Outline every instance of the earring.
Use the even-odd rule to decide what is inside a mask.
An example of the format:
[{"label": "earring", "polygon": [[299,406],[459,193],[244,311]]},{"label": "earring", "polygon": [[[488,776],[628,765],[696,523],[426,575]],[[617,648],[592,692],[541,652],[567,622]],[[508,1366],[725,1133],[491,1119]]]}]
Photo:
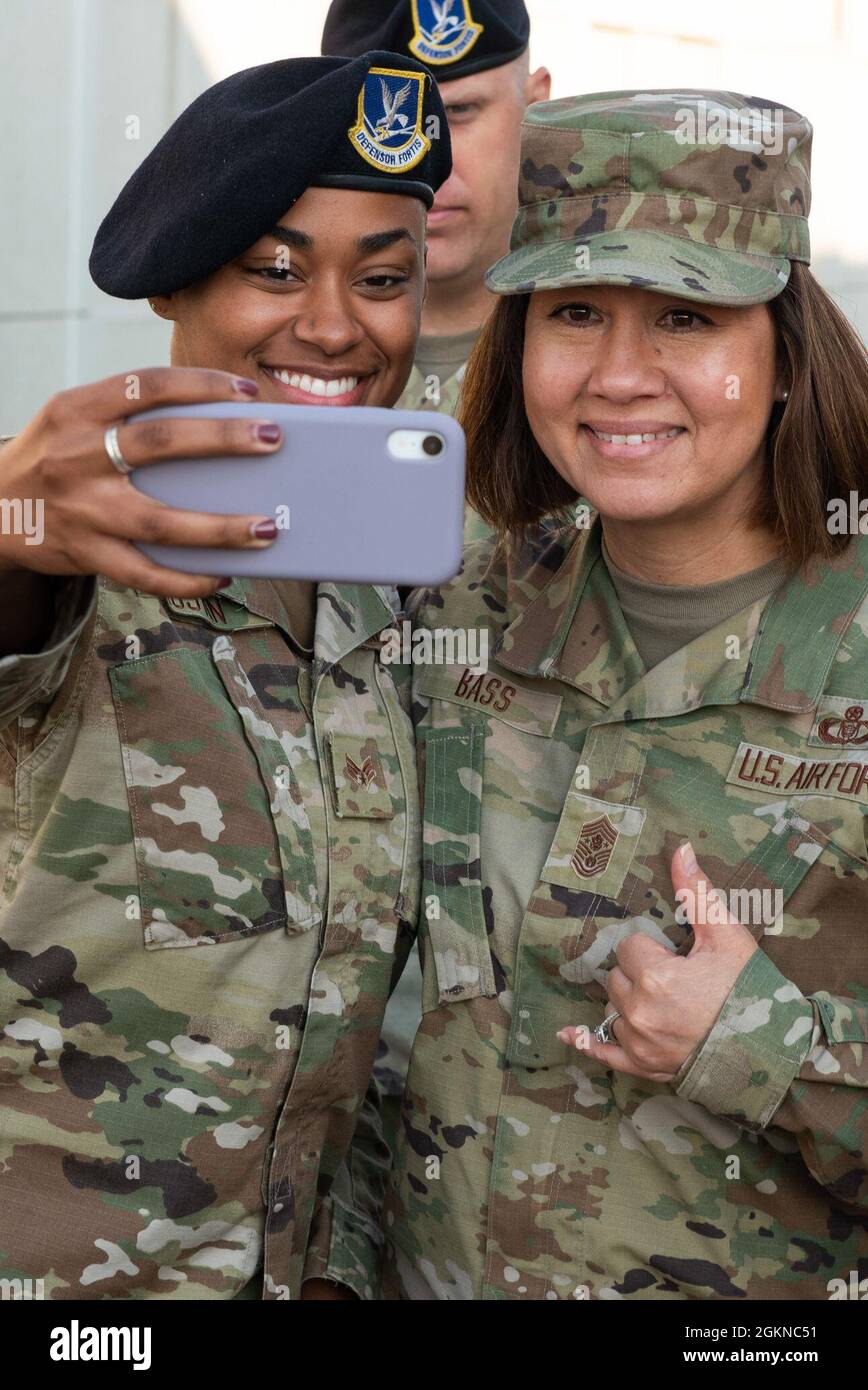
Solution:
[{"label": "earring", "polygon": [[789,389],[785,389],[782,393],[782,399],[785,403],[789,398],[790,394]]}]

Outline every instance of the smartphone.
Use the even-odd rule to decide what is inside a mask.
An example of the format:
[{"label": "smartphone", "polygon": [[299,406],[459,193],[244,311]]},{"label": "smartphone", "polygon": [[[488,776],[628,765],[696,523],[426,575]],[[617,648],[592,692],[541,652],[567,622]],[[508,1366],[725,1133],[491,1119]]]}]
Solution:
[{"label": "smartphone", "polygon": [[385,583],[410,586],[438,585],[454,577],[460,570],[464,519],[465,441],[460,425],[447,415],[364,407],[333,408],[266,403],[248,404],[220,403],[153,409],[129,418],[255,418],[277,422],[283,430],[283,444],[275,454],[173,460],[139,467],[129,477],[141,492],[174,508],[222,513],[261,515],[276,519],[279,538],[266,550],[249,551],[141,544],[139,548],[156,562],[183,572],[244,577],[296,578],[356,583]]}]

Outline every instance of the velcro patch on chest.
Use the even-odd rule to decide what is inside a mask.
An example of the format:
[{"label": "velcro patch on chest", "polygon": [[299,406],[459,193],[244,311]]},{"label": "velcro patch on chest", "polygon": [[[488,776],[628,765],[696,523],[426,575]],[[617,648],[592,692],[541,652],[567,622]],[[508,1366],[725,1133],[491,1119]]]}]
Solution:
[{"label": "velcro patch on chest", "polygon": [[504,722],[527,732],[550,737],[556,725],[562,702],[561,696],[531,689],[511,679],[508,673],[485,671],[475,667],[450,665],[437,668],[429,668],[418,680],[418,691],[422,696],[447,700],[477,711],[495,716]]},{"label": "velcro patch on chest", "polygon": [[330,733],[327,740],[330,756],[336,813],[339,817],[380,819],[390,819],[395,813],[375,739],[369,736]]},{"label": "velcro patch on chest", "polygon": [[836,746],[852,748],[868,747],[868,697],[825,696],[818,705],[815,719],[808,740],[811,744],[832,748]]},{"label": "velcro patch on chest", "polygon": [[580,877],[591,878],[603,873],[608,866],[619,833],[608,816],[605,814],[600,817],[586,822],[582,825],[575,849],[571,857],[571,866]]},{"label": "velcro patch on chest", "polygon": [[744,742],[739,747],[726,778],[726,783],[783,796],[824,796],[868,803],[868,752],[839,758],[804,758]]},{"label": "velcro patch on chest", "polygon": [[215,630],[233,632],[251,628],[273,627],[271,620],[249,611],[241,605],[216,594],[199,599],[168,598],[163,600],[165,607],[178,618],[198,623],[202,623]]}]

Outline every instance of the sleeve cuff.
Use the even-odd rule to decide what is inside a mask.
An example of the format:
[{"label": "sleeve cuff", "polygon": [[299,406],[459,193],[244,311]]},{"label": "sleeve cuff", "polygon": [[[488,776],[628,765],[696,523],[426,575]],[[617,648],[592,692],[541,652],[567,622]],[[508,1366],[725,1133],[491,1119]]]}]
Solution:
[{"label": "sleeve cuff", "polygon": [[323,1200],[313,1227],[304,1265],[302,1283],[314,1278],[326,1279],[347,1287],[362,1301],[374,1301],[378,1298],[383,1241],[382,1232],[358,1212],[348,1207],[333,1193]]},{"label": "sleeve cuff", "polygon": [[787,980],[765,953],[759,948],[743,968],[706,1040],[684,1063],[674,1080],[675,1092],[714,1113],[729,1117],[757,1130],[768,1126],[811,1050],[815,1024],[814,1006],[791,981]]}]

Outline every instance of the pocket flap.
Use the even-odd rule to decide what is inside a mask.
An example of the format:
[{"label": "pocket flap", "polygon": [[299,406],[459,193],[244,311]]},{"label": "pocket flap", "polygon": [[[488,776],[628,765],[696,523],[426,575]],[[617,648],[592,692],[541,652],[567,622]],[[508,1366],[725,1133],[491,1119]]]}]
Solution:
[{"label": "pocket flap", "polygon": [[331,764],[336,815],[343,818],[391,819],[395,813],[378,750],[376,739],[369,735],[355,735],[330,733],[327,740]]},{"label": "pocket flap", "polygon": [[243,722],[228,698],[208,652],[180,647],[111,666],[108,673],[117,720],[137,864],[142,927],[146,949],[222,944],[287,925],[287,911],[277,833],[267,785],[242,733]]},{"label": "pocket flap", "polygon": [[854,999],[846,999],[833,996],[824,991],[818,991],[811,997],[818,1007],[828,1042],[833,1045],[847,1042],[868,1043],[868,1004]]}]

